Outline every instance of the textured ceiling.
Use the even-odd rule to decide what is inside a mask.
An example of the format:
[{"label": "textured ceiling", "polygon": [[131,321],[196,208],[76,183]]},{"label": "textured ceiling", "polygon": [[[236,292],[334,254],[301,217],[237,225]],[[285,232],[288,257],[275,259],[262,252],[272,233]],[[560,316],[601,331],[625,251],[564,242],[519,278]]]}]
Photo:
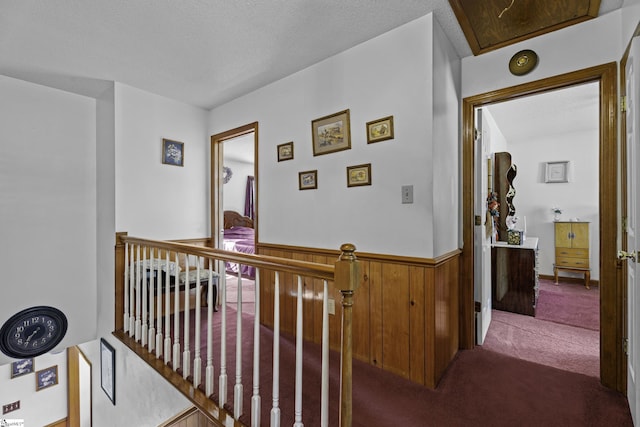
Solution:
[{"label": "textured ceiling", "polygon": [[[106,81],[115,81],[204,108],[214,107],[291,74],[378,35],[432,12],[462,58],[472,54],[447,0],[273,0],[267,1],[245,0],[0,0],[0,74],[95,97],[107,87]],[[622,0],[602,0],[601,14],[620,7]]]},{"label": "textured ceiling", "polygon": [[434,11],[441,24],[455,43],[458,53],[464,57],[471,53],[446,0],[281,0],[259,1],[241,0],[86,0],[0,0],[0,73],[90,95],[102,90],[101,80],[113,80],[205,108],[213,107],[293,73],[387,31]]}]

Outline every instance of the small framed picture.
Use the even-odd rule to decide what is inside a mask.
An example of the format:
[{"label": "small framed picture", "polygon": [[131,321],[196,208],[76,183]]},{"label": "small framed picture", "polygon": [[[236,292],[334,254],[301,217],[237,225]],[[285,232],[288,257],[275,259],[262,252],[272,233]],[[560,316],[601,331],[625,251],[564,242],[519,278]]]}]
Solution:
[{"label": "small framed picture", "polygon": [[312,130],[313,152],[314,156],[350,149],[351,148],[350,131],[350,112],[348,109],[343,111],[317,119],[312,121]]},{"label": "small framed picture", "polygon": [[368,122],[367,122],[366,126],[367,130],[367,142],[368,144],[386,140],[393,139],[394,137],[394,129],[393,116],[389,116],[383,118]]},{"label": "small framed picture", "polygon": [[116,388],[115,375],[115,349],[103,338],[101,338],[100,347],[101,375],[101,387],[111,401],[115,406],[115,392]]},{"label": "small framed picture", "polygon": [[167,139],[162,139],[162,163],[167,165],[182,166],[184,165],[184,143]]},{"label": "small framed picture", "polygon": [[568,171],[569,161],[556,161],[554,162],[546,162],[545,179],[545,183],[568,183]]},{"label": "small framed picture", "polygon": [[13,378],[28,374],[34,372],[34,358],[24,359],[16,361],[11,363],[11,378]]},{"label": "small framed picture", "polygon": [[348,187],[358,186],[362,186],[371,185],[371,163],[347,167],[347,183]]},{"label": "small framed picture", "polygon": [[41,390],[58,384],[58,367],[57,365],[49,367],[36,372],[36,392]]},{"label": "small framed picture", "polygon": [[299,190],[317,189],[317,170],[312,170],[314,171],[309,171],[299,172]]},{"label": "small framed picture", "polygon": [[290,142],[278,145],[277,148],[278,158],[278,162],[283,161],[290,160],[294,158],[294,148],[293,141]]}]

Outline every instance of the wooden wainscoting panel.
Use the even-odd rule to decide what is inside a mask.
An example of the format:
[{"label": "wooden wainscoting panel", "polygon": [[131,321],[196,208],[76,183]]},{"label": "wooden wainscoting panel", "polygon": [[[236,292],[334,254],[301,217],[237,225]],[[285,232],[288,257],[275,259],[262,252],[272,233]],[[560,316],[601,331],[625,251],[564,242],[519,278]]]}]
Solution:
[{"label": "wooden wainscoting panel", "polygon": [[290,273],[280,273],[280,289],[281,293],[280,298],[281,320],[281,331],[285,333],[294,334],[295,332],[296,308],[297,284],[297,279]]},{"label": "wooden wainscoting panel", "polygon": [[425,384],[425,356],[426,352],[425,343],[425,268],[412,266],[409,269],[409,288],[410,302],[409,311],[410,317],[409,322],[409,338],[410,348],[409,352],[410,360],[410,367],[409,378],[413,381],[420,384]]},{"label": "wooden wainscoting panel", "polygon": [[455,355],[459,346],[458,337],[458,313],[457,309],[458,305],[458,278],[457,273],[459,269],[457,258],[454,258],[436,267],[435,272],[434,294],[435,300],[435,323],[434,327],[435,335],[435,341],[434,378],[437,382],[442,375]]},{"label": "wooden wainscoting panel", "polygon": [[[314,292],[314,287],[313,279],[308,277],[302,277],[303,307],[303,339],[314,342],[315,338],[314,324],[313,320],[315,315]],[[313,261],[313,255],[304,253],[292,253],[292,259],[300,261],[311,262]],[[297,315],[297,277],[295,277],[293,285],[294,291],[294,315]],[[294,321],[294,328],[297,327]]]},{"label": "wooden wainscoting panel", "polygon": [[424,284],[425,288],[425,328],[424,332],[425,340],[425,385],[434,389],[437,384],[437,380],[435,376],[435,349],[436,341],[435,337],[436,313],[435,269],[426,269],[425,274],[425,280]]},{"label": "wooden wainscoting panel", "polygon": [[[266,326],[273,328],[274,324],[274,294],[275,272],[270,270],[260,270],[261,288],[261,311],[260,315],[262,323]],[[269,249],[262,249],[259,254],[277,257],[286,257],[285,252],[281,250]]]},{"label": "wooden wainscoting panel", "polygon": [[370,307],[370,282],[364,268],[364,261],[361,265],[360,278],[360,282],[354,294],[353,311],[353,336],[352,340],[353,356],[358,359],[369,362],[371,350],[370,345],[370,327],[371,323],[370,316],[371,312]]},{"label": "wooden wainscoting panel", "polygon": [[410,350],[409,339],[409,309],[410,305],[409,278],[409,268],[405,265],[388,263],[382,266],[382,297],[383,341],[383,369],[408,378],[409,374],[409,354]]},{"label": "wooden wainscoting panel", "polygon": [[273,322],[274,304],[274,289],[273,284],[275,280],[275,273],[272,271],[262,270],[259,272],[260,280],[260,322],[264,325],[273,328],[274,324]]},{"label": "wooden wainscoting panel", "polygon": [[383,355],[383,326],[382,307],[383,303],[382,284],[382,263],[373,261],[369,262],[361,262],[361,269],[368,274],[368,280],[365,276],[365,281],[369,282],[370,302],[369,308],[370,312],[370,343],[371,352],[369,360],[375,366],[382,367]]},{"label": "wooden wainscoting panel", "polygon": [[[353,357],[421,384],[434,388],[457,351],[459,340],[459,290],[458,286],[460,251],[454,251],[437,259],[407,258],[398,256],[355,253],[360,262],[361,284],[355,291],[353,311]],[[321,344],[322,324],[322,303],[323,281],[306,278],[304,282],[304,338]],[[270,245],[257,246],[260,254],[329,264],[333,264],[339,255],[338,251]],[[297,281],[292,275],[282,274],[280,282],[281,330],[287,333],[295,333]],[[334,282],[328,282],[329,297],[335,300],[336,314],[329,317],[331,350],[340,350],[342,311],[342,295],[335,287]],[[262,288],[261,320],[266,326],[273,327],[273,272],[261,272]]]},{"label": "wooden wainscoting panel", "polygon": [[[310,297],[312,298],[314,308],[313,311],[313,316],[311,319],[307,314],[305,318],[305,322],[313,322],[313,341],[318,344],[321,344],[322,340],[322,325],[323,301],[324,281],[320,279],[311,279],[313,284],[313,293]],[[318,263],[327,264],[328,261],[326,256],[317,255],[313,255],[312,261]]]}]

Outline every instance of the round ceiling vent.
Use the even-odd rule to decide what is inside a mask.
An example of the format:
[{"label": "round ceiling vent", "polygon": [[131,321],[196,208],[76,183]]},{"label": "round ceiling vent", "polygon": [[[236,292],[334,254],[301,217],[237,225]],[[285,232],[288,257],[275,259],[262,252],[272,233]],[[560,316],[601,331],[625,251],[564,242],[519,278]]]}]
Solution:
[{"label": "round ceiling vent", "polygon": [[524,75],[530,72],[535,68],[538,63],[538,56],[534,51],[530,50],[523,50],[516,53],[511,59],[509,63],[509,69],[512,74],[519,76]]}]

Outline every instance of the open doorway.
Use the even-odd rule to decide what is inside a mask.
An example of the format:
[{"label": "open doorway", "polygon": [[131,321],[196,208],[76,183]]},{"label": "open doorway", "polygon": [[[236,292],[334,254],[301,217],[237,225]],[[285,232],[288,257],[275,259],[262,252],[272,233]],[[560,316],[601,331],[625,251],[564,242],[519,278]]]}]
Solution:
[{"label": "open doorway", "polygon": [[[212,245],[217,248],[223,248],[225,221],[225,210],[237,212],[238,216],[249,218],[255,231],[253,239],[256,243],[258,239],[258,161],[257,157],[258,137],[258,123],[253,123],[211,136],[211,211]],[[251,197],[247,196],[250,181]]]},{"label": "open doorway", "polygon": [[[212,233],[212,240],[216,248],[247,254],[256,254],[257,237],[257,215],[258,211],[257,198],[257,164],[258,124],[253,123],[211,137],[212,147],[212,179],[211,183],[212,213],[211,224],[216,233]],[[254,283],[256,271],[254,267],[220,261],[215,270],[221,274],[226,304],[243,304],[241,311],[255,313]]]},{"label": "open doorway", "polygon": [[[255,254],[255,171],[254,132],[223,141],[223,214],[224,220],[222,238],[222,249],[230,251],[251,254]],[[241,266],[235,263],[226,263],[225,271],[228,275],[236,276],[240,273],[246,278],[253,280],[255,276],[255,268],[251,266]]]},{"label": "open doorway", "polygon": [[[590,82],[487,105],[477,109],[476,118],[479,133],[476,144],[483,146],[487,162],[487,193],[491,194],[492,209],[484,229],[475,231],[488,236],[490,249],[486,252],[492,259],[483,267],[492,271],[479,276],[492,282],[476,290],[476,301],[483,301],[483,312],[478,323],[494,320],[483,327],[477,343],[490,350],[557,368],[597,377],[600,373],[599,358],[599,195],[598,169],[599,165],[599,88],[597,82]],[[574,247],[566,248],[562,236],[571,236]],[[476,274],[476,289],[481,284]],[[489,317],[486,312],[493,309]]]},{"label": "open doorway", "polygon": [[[622,392],[626,375],[622,348],[623,326],[622,292],[616,268],[618,220],[616,209],[610,209],[617,205],[617,188],[616,184],[617,170],[617,90],[616,63],[611,63],[470,97],[463,99],[463,188],[475,189],[474,126],[474,114],[476,108],[494,103],[588,82],[597,82],[599,90],[599,155],[598,170],[599,192],[599,238],[600,254],[599,258],[600,278],[600,380],[606,386]],[[474,191],[464,192],[463,203],[463,252],[461,262],[460,301],[461,307],[460,338],[461,348],[472,348],[474,344],[476,307],[474,299],[473,277],[475,253],[473,239],[476,220],[474,213]]]}]

